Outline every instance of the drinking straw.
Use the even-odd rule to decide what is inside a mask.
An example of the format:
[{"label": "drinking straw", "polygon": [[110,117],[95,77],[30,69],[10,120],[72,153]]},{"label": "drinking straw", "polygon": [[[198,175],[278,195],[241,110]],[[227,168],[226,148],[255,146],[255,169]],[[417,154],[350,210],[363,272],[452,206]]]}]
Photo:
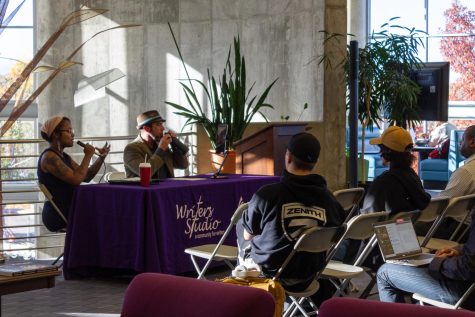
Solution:
[{"label": "drinking straw", "polygon": [[147,163],[148,154],[145,154],[145,163]]}]

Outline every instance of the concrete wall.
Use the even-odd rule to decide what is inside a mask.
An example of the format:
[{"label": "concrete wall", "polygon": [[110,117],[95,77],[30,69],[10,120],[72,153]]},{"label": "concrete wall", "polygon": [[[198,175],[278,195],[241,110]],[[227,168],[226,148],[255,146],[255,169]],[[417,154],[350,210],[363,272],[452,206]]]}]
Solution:
[{"label": "concrete wall", "polygon": [[[57,65],[85,40],[98,31],[121,24],[138,23],[141,27],[113,30],[98,36],[87,43],[74,59],[83,64],[60,74],[39,98],[39,117],[41,123],[47,117],[60,113],[71,117],[78,136],[114,136],[134,134],[136,114],[149,109],[158,109],[167,119],[167,127],[180,131],[185,121],[174,114],[172,109],[164,104],[165,100],[181,103],[186,101],[181,93],[178,79],[185,77],[167,23],[171,23],[192,78],[205,79],[207,69],[217,77],[222,73],[229,48],[235,35],[240,34],[242,51],[246,59],[249,85],[255,82],[254,94],[259,93],[276,78],[278,79],[267,100],[276,109],[265,112],[269,119],[277,122],[282,115],[289,115],[291,120],[297,120],[305,103],[310,104],[300,120],[314,122],[314,132],[330,150],[325,152],[321,161],[340,168],[344,158],[344,93],[338,72],[330,71],[323,74],[323,68],[318,66],[318,56],[324,53],[320,30],[346,32],[346,0],[135,0],[99,0],[90,2],[94,7],[109,9],[107,13],[68,28],[43,60],[52,65]],[[73,0],[43,0],[37,2],[38,26],[38,45],[41,46],[58,27],[63,17],[80,6],[85,1]],[[73,96],[79,81],[112,68],[118,68],[127,76],[109,85],[106,96],[78,107],[73,107]],[[344,187],[344,176],[325,174],[333,188]]]}]

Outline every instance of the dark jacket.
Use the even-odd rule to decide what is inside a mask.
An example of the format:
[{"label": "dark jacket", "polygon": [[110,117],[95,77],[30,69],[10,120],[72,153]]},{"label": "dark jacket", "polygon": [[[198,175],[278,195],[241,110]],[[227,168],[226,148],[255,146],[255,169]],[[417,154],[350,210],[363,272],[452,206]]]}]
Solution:
[{"label": "dark jacket", "polygon": [[[174,177],[174,168],[181,169],[186,169],[188,166],[187,156],[180,151],[168,149],[164,151],[158,148],[154,153],[139,135],[136,139],[125,147],[123,155],[126,177],[135,177],[139,176],[139,167],[140,163],[144,162],[146,157],[152,168],[152,178],[159,178]],[[160,169],[164,169],[162,175],[160,175]]]},{"label": "dark jacket", "polygon": [[419,178],[412,168],[390,168],[375,179],[368,189],[363,204],[362,213],[386,211],[392,214],[403,211],[422,210],[429,204],[431,197],[424,189]]},{"label": "dark jacket", "polygon": [[[261,266],[264,273],[269,276],[273,276],[291,251],[296,240],[303,229],[316,226],[328,227],[341,225],[344,219],[344,211],[327,187],[325,179],[319,175],[313,174],[305,176],[296,176],[285,171],[279,183],[265,186],[258,190],[250,201],[248,210],[243,214],[242,223],[246,231],[253,235],[251,253],[252,260]],[[286,279],[294,279],[311,280],[319,270],[323,267],[325,255],[300,252],[295,255],[281,276]]]}]

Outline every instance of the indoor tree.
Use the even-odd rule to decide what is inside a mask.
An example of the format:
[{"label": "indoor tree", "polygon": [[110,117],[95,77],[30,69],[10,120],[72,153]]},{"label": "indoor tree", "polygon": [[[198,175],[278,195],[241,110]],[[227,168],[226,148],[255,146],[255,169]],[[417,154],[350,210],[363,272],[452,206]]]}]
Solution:
[{"label": "indoor tree", "polygon": [[[381,26],[381,31],[372,33],[369,41],[365,46],[359,48],[358,97],[358,118],[362,127],[361,169],[364,176],[364,141],[366,128],[372,130],[374,126],[380,127],[380,122],[386,119],[390,125],[396,125],[406,128],[414,127],[419,124],[418,106],[417,102],[420,88],[411,76],[414,70],[419,69],[422,62],[418,56],[418,50],[423,44],[422,37],[426,32],[394,24],[396,17]],[[344,67],[346,75],[346,83],[349,84],[349,76],[350,62],[348,45],[344,59],[338,62],[337,67]],[[329,44],[333,41],[346,40],[348,34],[339,34],[322,31],[325,35],[325,44]],[[331,67],[332,63],[332,56],[322,56],[319,62]]]}]

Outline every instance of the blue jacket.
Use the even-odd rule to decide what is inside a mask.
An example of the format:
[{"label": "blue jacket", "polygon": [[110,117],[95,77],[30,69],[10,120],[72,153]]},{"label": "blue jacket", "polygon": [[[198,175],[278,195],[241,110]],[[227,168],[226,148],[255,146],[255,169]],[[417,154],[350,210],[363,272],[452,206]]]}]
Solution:
[{"label": "blue jacket", "polygon": [[469,236],[466,242],[463,246],[459,246],[457,249],[461,255],[447,258],[434,257],[429,266],[429,273],[433,276],[440,279],[445,278],[454,280],[475,281],[475,213],[472,213],[472,218]]}]

